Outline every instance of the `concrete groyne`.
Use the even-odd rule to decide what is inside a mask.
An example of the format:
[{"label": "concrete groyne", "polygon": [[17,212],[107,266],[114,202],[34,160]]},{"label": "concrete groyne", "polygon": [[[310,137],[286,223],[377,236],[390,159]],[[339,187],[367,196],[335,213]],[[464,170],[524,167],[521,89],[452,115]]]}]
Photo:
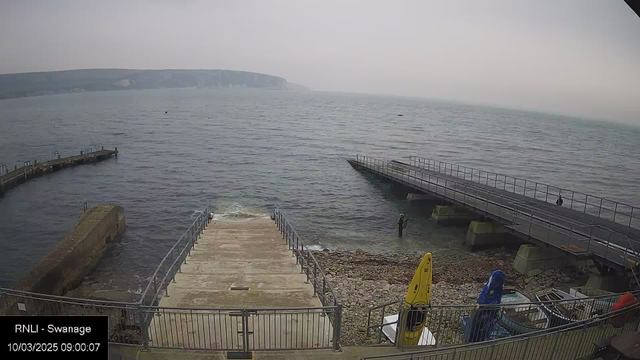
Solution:
[{"label": "concrete groyne", "polygon": [[55,248],[50,252],[16,284],[15,289],[20,290],[45,294],[62,295],[79,285],[85,275],[93,269],[104,252],[108,244],[119,240],[125,230],[124,208],[114,205],[98,205],[87,210],[81,217],[69,235],[65,236]]}]

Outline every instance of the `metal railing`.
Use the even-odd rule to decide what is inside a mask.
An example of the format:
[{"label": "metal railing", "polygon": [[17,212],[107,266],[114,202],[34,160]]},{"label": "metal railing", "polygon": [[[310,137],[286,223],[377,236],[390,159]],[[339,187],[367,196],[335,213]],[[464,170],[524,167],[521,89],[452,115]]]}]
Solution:
[{"label": "metal railing", "polygon": [[107,315],[109,325],[109,343],[143,345],[144,326],[139,325],[144,323],[142,309],[139,304],[131,303],[82,299],[34,293],[9,289],[0,288],[0,315]]},{"label": "metal railing", "polygon": [[[60,154],[56,151],[51,151],[49,160],[41,161],[36,160],[32,161],[24,161],[22,166],[18,167],[16,164],[13,170],[8,169],[5,165],[4,168],[0,168],[0,177],[10,175],[9,177],[0,179],[4,182],[8,182],[20,177],[29,175],[39,167],[44,167],[51,166],[60,160]],[[104,148],[98,148],[96,144],[96,147],[89,147],[85,148],[77,155],[69,156],[68,158],[82,157],[89,155],[93,156],[94,161],[100,151],[104,150]]]},{"label": "metal railing", "polygon": [[303,242],[291,224],[286,218],[280,209],[276,205],[273,214],[273,218],[288,246],[296,257],[296,263],[301,265],[301,273],[306,274],[307,282],[313,283],[314,295],[318,297],[324,306],[340,306],[339,302],[324,272],[314,256],[312,251]]},{"label": "metal railing", "polygon": [[106,315],[109,320],[109,343],[139,345],[145,349],[154,348],[167,348],[247,351],[258,350],[319,349],[338,349],[340,327],[335,323],[340,321],[340,306],[334,306],[299,308],[266,308],[254,309],[232,308],[177,308],[146,306],[139,303],[133,303],[93,300],[41,294],[0,288],[0,315]]},{"label": "metal railing", "polygon": [[[496,305],[434,305],[427,307],[422,315],[425,326],[429,332],[428,338],[434,347],[445,347],[487,340],[491,338],[504,338],[545,329],[550,329],[577,322],[611,312],[613,305],[624,293],[585,298],[575,298],[563,300],[547,301],[537,301],[517,304],[507,303]],[[402,347],[402,341],[398,341],[398,336],[402,338],[401,332],[396,332],[396,338],[392,339],[382,330],[388,330],[391,325],[399,326],[399,320],[390,321],[384,317],[394,316],[398,319],[402,319],[402,308],[403,300],[398,300],[370,308],[368,313],[367,328],[367,337],[373,337],[378,344],[397,344]],[[500,326],[487,326],[489,319]],[[639,292],[632,293],[637,296]]]},{"label": "metal railing", "polygon": [[146,317],[150,319],[148,329],[150,347],[236,351],[314,349],[338,349],[339,327],[336,323],[341,320],[337,314],[340,310],[338,305],[312,308],[262,308],[250,309],[228,308],[188,308],[143,307]]},{"label": "metal railing", "polygon": [[416,156],[409,156],[409,163],[413,166],[474,182],[484,185],[554,204],[559,195],[563,197],[566,206],[570,209],[579,211],[640,230],[640,208],[617,201],[548,184],[497,173],[472,168]]},{"label": "metal railing", "polygon": [[576,255],[592,254],[611,263],[627,268],[631,266],[628,259],[637,260],[639,254],[634,251],[634,247],[640,247],[640,241],[601,226],[587,225],[553,214],[528,207],[500,193],[490,192],[470,183],[455,180],[398,163],[357,155],[355,161],[373,172],[390,178],[396,181],[437,196],[455,204],[464,206],[476,212],[508,225],[507,228],[521,235],[526,235],[530,239],[539,241]]},{"label": "metal railing", "polygon": [[181,271],[182,264],[187,262],[187,256],[189,256],[199,237],[206,228],[209,222],[210,205],[207,205],[202,212],[198,213],[196,218],[189,227],[169,250],[156,269],[149,281],[140,299],[140,304],[154,306],[158,304],[162,295],[168,295],[168,286],[171,281],[175,281],[175,274]]},{"label": "metal railing", "polygon": [[624,332],[636,331],[639,324],[640,304],[628,307],[582,321],[563,325],[555,328],[542,330],[502,339],[497,339],[448,347],[444,349],[431,349],[393,354],[364,357],[364,359],[411,360],[437,360],[488,359],[496,360],[507,359],[537,360],[541,359],[564,360],[576,360],[593,354],[596,350],[595,343],[599,341]]},{"label": "metal railing", "polygon": [[295,231],[277,209],[276,223],[282,229],[303,270],[307,275],[307,281],[314,283],[314,292],[325,306],[319,307],[273,308],[188,308],[156,306],[162,296],[167,293],[169,283],[173,280],[209,222],[210,207],[208,205],[196,218],[191,225],[167,253],[150,279],[139,301],[132,303],[81,299],[33,293],[0,288],[0,315],[107,315],[109,319],[109,343],[140,345],[143,349],[160,348],[201,349],[239,351],[306,349],[340,349],[340,340],[342,307],[338,302],[321,268],[296,235],[298,246],[294,246],[292,241]]}]

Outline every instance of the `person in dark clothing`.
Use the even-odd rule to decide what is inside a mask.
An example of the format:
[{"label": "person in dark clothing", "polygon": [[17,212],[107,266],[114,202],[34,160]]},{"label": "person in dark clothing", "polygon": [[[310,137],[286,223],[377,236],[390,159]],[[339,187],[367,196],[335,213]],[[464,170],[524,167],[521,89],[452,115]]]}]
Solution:
[{"label": "person in dark clothing", "polygon": [[402,237],[403,233],[403,229],[406,228],[407,223],[407,219],[406,219],[404,214],[402,212],[398,221],[398,236],[401,237]]},{"label": "person in dark clothing", "polygon": [[561,206],[563,204],[563,200],[560,194],[559,197],[556,202],[556,205]]}]

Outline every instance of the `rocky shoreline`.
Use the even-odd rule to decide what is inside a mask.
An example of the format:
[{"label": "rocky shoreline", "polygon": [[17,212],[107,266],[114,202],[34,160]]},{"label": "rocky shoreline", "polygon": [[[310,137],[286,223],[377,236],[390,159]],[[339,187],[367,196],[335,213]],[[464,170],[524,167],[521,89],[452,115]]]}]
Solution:
[{"label": "rocky shoreline", "polygon": [[[325,273],[343,307],[342,344],[346,346],[371,344],[374,339],[367,339],[366,327],[369,308],[402,299],[417,267],[421,258],[421,254],[409,253],[394,253],[382,254],[374,253],[324,250],[314,252],[315,256]],[[531,294],[541,290],[553,287],[566,288],[570,286],[583,285],[588,277],[588,268],[573,267],[556,270],[548,270],[534,276],[523,276],[513,269],[512,264],[516,254],[516,250],[502,248],[471,253],[455,252],[437,252],[433,254],[433,271],[432,304],[474,304],[491,271],[498,269],[502,270],[506,276],[505,286],[515,287]]]}]

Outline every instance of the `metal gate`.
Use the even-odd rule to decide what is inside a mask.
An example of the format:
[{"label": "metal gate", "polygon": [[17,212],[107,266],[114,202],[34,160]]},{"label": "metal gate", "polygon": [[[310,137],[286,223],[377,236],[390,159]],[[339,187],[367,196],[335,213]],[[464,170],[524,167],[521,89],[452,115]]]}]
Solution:
[{"label": "metal gate", "polygon": [[204,349],[248,352],[258,350],[317,349],[338,348],[341,317],[341,306],[332,306],[328,307],[300,308],[226,309],[145,307],[144,311],[146,320],[146,347],[196,349]]}]

